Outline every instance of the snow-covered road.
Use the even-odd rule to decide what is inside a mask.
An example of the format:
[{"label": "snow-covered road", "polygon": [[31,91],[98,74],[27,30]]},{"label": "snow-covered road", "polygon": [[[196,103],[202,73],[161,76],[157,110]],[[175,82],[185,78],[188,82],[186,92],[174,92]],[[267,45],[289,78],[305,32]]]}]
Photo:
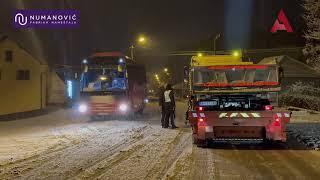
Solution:
[{"label": "snow-covered road", "polygon": [[0,122],[0,179],[316,179],[320,178],[320,155],[319,151],[306,150],[293,139],[289,139],[288,145],[279,145],[272,147],[266,147],[255,145],[220,145],[213,148],[202,149],[192,145],[190,128],[184,127],[183,115],[185,108],[184,104],[179,103],[177,117],[179,129],[162,129],[159,124],[159,114],[155,104],[150,104],[146,115],[135,120],[129,120],[89,121],[87,117],[82,117],[71,111],[63,109],[43,116],[23,120]]}]

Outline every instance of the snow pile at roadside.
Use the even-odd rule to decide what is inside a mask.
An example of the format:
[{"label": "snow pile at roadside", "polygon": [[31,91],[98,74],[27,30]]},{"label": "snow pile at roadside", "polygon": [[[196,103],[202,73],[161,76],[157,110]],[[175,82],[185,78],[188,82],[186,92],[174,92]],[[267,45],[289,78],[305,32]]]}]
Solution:
[{"label": "snow pile at roadside", "polygon": [[295,137],[299,142],[305,144],[307,147],[312,148],[318,150],[320,149],[320,123],[295,123],[291,124],[288,124],[287,131],[288,129],[288,135],[291,136]]}]

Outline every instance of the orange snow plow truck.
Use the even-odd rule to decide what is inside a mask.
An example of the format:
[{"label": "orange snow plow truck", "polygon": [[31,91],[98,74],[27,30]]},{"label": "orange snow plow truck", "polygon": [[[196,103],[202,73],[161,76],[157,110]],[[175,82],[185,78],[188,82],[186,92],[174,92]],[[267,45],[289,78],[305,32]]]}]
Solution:
[{"label": "orange snow plow truck", "polygon": [[209,141],[233,141],[254,141],[269,142],[275,141],[286,142],[286,125],[290,120],[291,112],[283,109],[277,108],[278,100],[278,93],[281,89],[280,84],[278,66],[270,64],[254,64],[251,62],[243,62],[240,57],[225,55],[216,55],[214,56],[198,56],[192,57],[190,68],[188,72],[189,92],[189,104],[187,114],[187,118],[193,130],[193,142],[199,146],[207,146]]}]

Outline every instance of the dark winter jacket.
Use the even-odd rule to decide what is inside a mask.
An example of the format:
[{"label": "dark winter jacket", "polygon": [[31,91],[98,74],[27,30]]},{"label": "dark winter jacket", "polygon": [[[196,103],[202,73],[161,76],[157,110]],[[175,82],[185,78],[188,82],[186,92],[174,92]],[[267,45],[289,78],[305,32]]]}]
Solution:
[{"label": "dark winter jacket", "polygon": [[158,102],[159,106],[161,106],[163,109],[164,103],[164,95],[165,89],[164,88],[160,88],[159,94],[159,98]]}]

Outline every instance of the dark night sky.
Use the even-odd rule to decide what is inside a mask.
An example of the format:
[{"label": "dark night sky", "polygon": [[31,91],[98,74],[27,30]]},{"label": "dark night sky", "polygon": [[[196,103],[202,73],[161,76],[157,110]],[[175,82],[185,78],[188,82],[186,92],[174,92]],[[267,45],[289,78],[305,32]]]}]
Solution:
[{"label": "dark night sky", "polygon": [[[151,43],[149,48],[140,51],[156,54],[177,50],[186,50],[211,49],[210,38],[218,33],[224,34],[218,43],[218,49],[249,48],[269,48],[274,46],[269,38],[280,38],[270,34],[269,31],[280,9],[284,9],[296,32],[288,37],[290,46],[301,46],[301,35],[302,29],[300,0],[198,0],[122,0],[59,0],[0,0],[0,33],[6,34],[19,41],[38,56],[47,60],[52,64],[78,64],[81,59],[89,55],[94,51],[111,50],[125,50],[138,34],[143,33],[151,38]],[[11,24],[12,18],[12,11],[16,9],[62,9],[60,8],[78,9],[81,13],[80,29],[46,29],[26,30],[14,29]]]}]

